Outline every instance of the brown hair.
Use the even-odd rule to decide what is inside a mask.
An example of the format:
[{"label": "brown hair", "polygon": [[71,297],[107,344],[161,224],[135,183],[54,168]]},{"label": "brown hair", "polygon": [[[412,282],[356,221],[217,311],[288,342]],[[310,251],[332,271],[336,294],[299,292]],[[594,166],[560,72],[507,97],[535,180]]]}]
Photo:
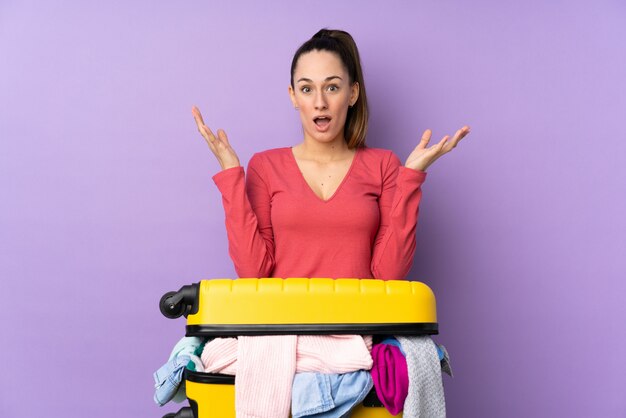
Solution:
[{"label": "brown hair", "polygon": [[300,46],[294,55],[291,66],[291,85],[294,89],[294,74],[298,59],[301,55],[314,50],[322,50],[332,52],[338,55],[347,70],[351,83],[359,82],[359,97],[352,107],[349,107],[344,128],[344,135],[349,148],[364,147],[368,124],[368,108],[365,87],[358,49],[351,35],[345,31],[339,30],[321,29],[313,37]]}]

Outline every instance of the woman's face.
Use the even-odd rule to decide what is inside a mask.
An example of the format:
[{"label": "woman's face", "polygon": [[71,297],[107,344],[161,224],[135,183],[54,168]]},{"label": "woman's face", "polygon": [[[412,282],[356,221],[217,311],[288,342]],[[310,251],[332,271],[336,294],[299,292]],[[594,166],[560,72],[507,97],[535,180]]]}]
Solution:
[{"label": "woman's face", "polygon": [[297,62],[294,74],[294,87],[289,86],[289,92],[293,105],[299,109],[300,116],[305,135],[305,139],[328,143],[340,140],[344,141],[344,128],[348,107],[354,104],[358,98],[359,88],[358,83],[350,83],[348,74],[339,57],[333,52],[314,50],[300,56]]}]

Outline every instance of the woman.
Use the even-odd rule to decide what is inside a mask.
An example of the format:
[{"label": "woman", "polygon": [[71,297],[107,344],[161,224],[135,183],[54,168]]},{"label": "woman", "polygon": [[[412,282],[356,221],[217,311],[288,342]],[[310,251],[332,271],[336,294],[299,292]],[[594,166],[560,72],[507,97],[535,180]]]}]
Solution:
[{"label": "woman", "polygon": [[224,130],[218,130],[217,136],[205,125],[199,110],[194,105],[192,112],[199,130],[223,169],[212,178],[223,195],[230,254],[239,277],[306,277],[404,279],[412,264],[415,248],[415,234],[422,184],[426,177],[426,169],[442,155],[452,150],[469,132],[469,127],[460,128],[452,138],[446,136],[436,145],[428,147],[432,131],[425,131],[420,142],[408,157],[403,167],[393,152],[365,147],[368,116],[367,97],[357,48],[351,36],[345,31],[323,29],[302,45],[293,56],[289,92],[293,105],[299,112],[304,134],[303,141],[292,147],[274,149],[255,154],[250,160],[246,176]]}]

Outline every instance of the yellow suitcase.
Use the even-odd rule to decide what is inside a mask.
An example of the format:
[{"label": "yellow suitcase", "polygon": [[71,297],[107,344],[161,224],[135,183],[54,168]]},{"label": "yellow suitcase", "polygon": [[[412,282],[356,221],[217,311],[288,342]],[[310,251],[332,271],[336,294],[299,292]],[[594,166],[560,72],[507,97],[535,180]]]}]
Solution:
[{"label": "yellow suitcase", "polygon": [[[388,335],[430,335],[438,333],[435,297],[430,288],[421,282],[397,281],[385,281],[370,279],[278,278],[242,278],[238,279],[212,279],[182,287],[179,291],[166,293],[160,300],[160,310],[167,318],[176,318],[184,315],[187,319],[186,335],[212,338],[243,335],[339,334],[374,335],[374,339]],[[194,372],[185,370],[186,392],[190,405],[173,414],[167,414],[163,418],[235,418],[234,376]],[[351,418],[385,418],[394,417],[382,406],[373,389],[365,400],[352,411]]]}]

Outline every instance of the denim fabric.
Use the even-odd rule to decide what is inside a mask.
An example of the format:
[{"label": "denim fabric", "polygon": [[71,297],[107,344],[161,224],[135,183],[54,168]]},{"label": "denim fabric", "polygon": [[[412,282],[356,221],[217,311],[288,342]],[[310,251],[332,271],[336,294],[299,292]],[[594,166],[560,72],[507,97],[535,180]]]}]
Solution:
[{"label": "denim fabric", "polygon": [[453,374],[450,361],[450,358],[445,346],[441,345],[437,345],[438,349],[443,353],[443,358],[441,354],[440,353],[440,358],[442,369],[442,371],[449,375],[449,376],[453,377]]},{"label": "denim fabric", "polygon": [[197,337],[183,337],[174,347],[170,356],[168,360],[172,360],[175,357],[183,355],[194,355],[200,358],[204,344],[205,340]]},{"label": "denim fabric", "polygon": [[204,368],[200,356],[205,343],[204,339],[196,337],[182,337],[174,347],[167,363],[154,373],[155,385],[155,393],[154,398],[156,403],[162,406],[168,402],[172,401],[179,403],[186,400],[186,395],[185,382],[182,378],[184,369],[186,368],[195,371],[203,372]]},{"label": "denim fabric", "polygon": [[184,369],[190,360],[189,356],[184,355],[173,358],[156,371],[153,375],[155,382],[155,392],[154,399],[157,404],[162,406],[174,398],[180,388]]},{"label": "denim fabric", "polygon": [[363,400],[373,386],[373,382],[369,372],[362,370],[343,374],[295,373],[292,389],[292,418],[302,417],[323,418],[345,418],[350,416],[350,410]]},{"label": "denim fabric", "polygon": [[435,344],[437,351],[438,356],[440,361],[442,361],[444,358],[444,352],[442,348],[443,346],[438,345],[440,344]]}]

